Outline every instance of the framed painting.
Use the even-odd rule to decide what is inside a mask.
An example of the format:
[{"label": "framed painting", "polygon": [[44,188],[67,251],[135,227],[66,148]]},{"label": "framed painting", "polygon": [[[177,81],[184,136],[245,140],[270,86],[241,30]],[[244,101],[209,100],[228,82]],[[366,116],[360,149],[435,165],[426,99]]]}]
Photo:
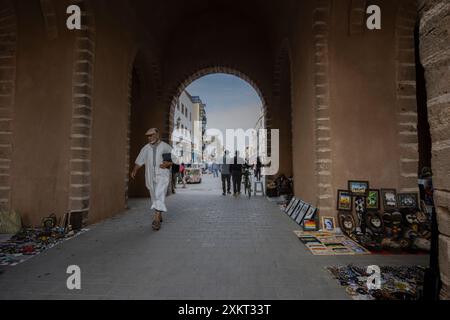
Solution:
[{"label": "framed painting", "polygon": [[286,207],[284,211],[286,213],[288,213],[292,206],[295,202],[296,198],[294,197],[293,196],[290,202]]},{"label": "framed painting", "polygon": [[380,210],[380,190],[374,189],[369,189],[368,192],[366,199],[366,208],[368,211],[375,210]]},{"label": "framed painting", "polygon": [[[300,208],[302,209],[297,211],[299,211],[297,215],[294,218],[295,222],[300,225],[305,217],[307,213],[307,210],[301,210],[304,208]],[[306,204],[303,205],[306,206]]]},{"label": "framed painting", "polygon": [[295,209],[298,205],[300,202],[300,200],[299,199],[295,199],[294,202],[290,208],[287,213],[289,216],[293,216],[292,215]]},{"label": "framed painting", "polygon": [[337,210],[340,211],[352,211],[352,194],[350,191],[346,190],[338,190],[337,206]]},{"label": "framed painting", "polygon": [[348,188],[354,197],[355,196],[366,196],[369,189],[369,182],[367,181],[348,181]]},{"label": "framed painting", "polygon": [[414,193],[399,193],[397,196],[397,202],[398,208],[402,208],[401,209],[405,208],[416,209],[419,207],[418,198],[418,194]]},{"label": "framed painting", "polygon": [[291,216],[291,218],[295,220],[297,216],[298,216],[301,210],[305,203],[302,201],[300,201],[296,208],[294,210]]},{"label": "framed painting", "polygon": [[317,208],[313,207],[314,206],[309,206],[305,216],[304,219],[306,220],[310,220],[314,218],[317,211]]},{"label": "framed painting", "polygon": [[395,189],[382,189],[381,191],[384,209],[387,210],[395,210],[397,207],[397,193]]},{"label": "framed painting", "polygon": [[303,223],[303,230],[306,231],[317,231],[317,224],[316,220],[304,220]]},{"label": "framed painting", "polygon": [[322,228],[325,232],[326,231],[334,232],[336,227],[335,220],[335,218],[333,217],[322,217],[321,220],[322,224]]}]

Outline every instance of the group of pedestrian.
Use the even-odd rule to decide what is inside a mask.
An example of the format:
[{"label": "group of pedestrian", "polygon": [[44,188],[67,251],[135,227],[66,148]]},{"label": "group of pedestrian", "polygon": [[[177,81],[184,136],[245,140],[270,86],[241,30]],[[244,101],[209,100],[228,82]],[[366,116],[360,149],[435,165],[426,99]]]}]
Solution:
[{"label": "group of pedestrian", "polygon": [[[145,167],[145,175],[146,185],[149,191],[151,198],[151,210],[155,210],[155,216],[152,224],[153,230],[160,230],[163,219],[162,214],[167,212],[165,201],[166,196],[169,185],[172,179],[172,191],[175,191],[175,187],[179,180],[181,180],[185,189],[186,185],[186,167],[184,163],[177,165],[177,160],[172,158],[172,147],[166,143],[161,141],[158,129],[152,128],[145,133],[149,141],[141,150],[135,162],[135,166],[131,173],[132,179],[135,179],[140,168]],[[225,151],[222,165],[213,164],[212,171],[215,177],[219,175],[219,169],[220,169],[222,181],[223,195],[231,194],[231,181],[233,186],[233,192],[235,196],[239,195],[241,192],[243,170],[253,167],[249,165],[239,156],[239,152],[236,152],[233,159],[229,159],[229,152]],[[258,159],[256,166],[255,173],[260,180],[262,163]]]},{"label": "group of pedestrian", "polygon": [[239,155],[237,150],[233,159],[229,159],[229,152],[225,150],[225,154],[223,158],[223,163],[220,167],[222,182],[222,187],[223,195],[231,194],[231,182],[233,187],[233,193],[236,197],[241,194],[242,179],[243,171],[245,167],[249,167]]}]

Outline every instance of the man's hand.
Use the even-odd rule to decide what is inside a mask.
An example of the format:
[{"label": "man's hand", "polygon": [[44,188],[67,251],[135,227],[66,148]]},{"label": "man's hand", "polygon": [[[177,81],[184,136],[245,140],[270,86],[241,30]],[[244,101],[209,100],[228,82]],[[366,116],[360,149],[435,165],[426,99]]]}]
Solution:
[{"label": "man's hand", "polygon": [[164,161],[160,166],[161,169],[170,169],[172,165],[172,163],[170,162]]},{"label": "man's hand", "polygon": [[137,165],[136,164],[132,172],[131,173],[131,178],[134,180],[138,172],[141,167]]}]

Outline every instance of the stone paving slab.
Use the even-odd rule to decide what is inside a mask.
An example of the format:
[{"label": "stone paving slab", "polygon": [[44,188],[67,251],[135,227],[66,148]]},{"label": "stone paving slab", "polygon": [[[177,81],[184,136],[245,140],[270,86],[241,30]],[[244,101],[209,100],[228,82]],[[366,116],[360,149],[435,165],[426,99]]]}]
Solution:
[{"label": "stone paving slab", "polygon": [[[301,243],[292,231],[300,228],[274,204],[262,197],[238,198],[220,195],[220,180],[206,177],[203,184],[190,186],[186,189],[177,189],[177,194],[168,198],[167,202],[170,213],[166,214],[162,229],[158,233],[151,230],[152,217],[147,199],[135,199],[130,202],[130,209],[121,215],[89,227],[90,231],[45,252],[19,266],[0,269],[0,299],[218,299],[286,299],[290,300],[307,299],[349,299],[343,288],[330,276],[325,267],[353,263],[360,265],[410,265],[414,264],[427,265],[428,256],[343,256],[323,257],[313,256]],[[69,265],[79,265],[82,272],[82,290],[75,292],[66,289],[66,270]]]}]

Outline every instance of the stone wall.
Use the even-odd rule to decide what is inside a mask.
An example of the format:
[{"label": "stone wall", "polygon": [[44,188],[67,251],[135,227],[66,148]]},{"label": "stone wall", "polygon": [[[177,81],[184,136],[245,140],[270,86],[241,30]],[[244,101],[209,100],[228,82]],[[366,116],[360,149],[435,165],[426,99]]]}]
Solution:
[{"label": "stone wall", "polygon": [[0,53],[0,150],[0,210],[10,211],[11,207],[11,171],[13,151],[13,125],[14,107],[16,84],[17,35],[17,20],[16,11],[11,0],[2,0],[0,3],[0,36],[1,40]]},{"label": "stone wall", "polygon": [[425,0],[420,2],[421,13],[420,26],[420,41],[421,61],[424,67],[427,85],[428,105],[428,110],[432,141],[432,167],[434,175],[435,199],[440,234],[439,239],[439,258],[441,275],[443,286],[441,293],[441,299],[450,299],[450,68],[450,3],[446,0]]}]

